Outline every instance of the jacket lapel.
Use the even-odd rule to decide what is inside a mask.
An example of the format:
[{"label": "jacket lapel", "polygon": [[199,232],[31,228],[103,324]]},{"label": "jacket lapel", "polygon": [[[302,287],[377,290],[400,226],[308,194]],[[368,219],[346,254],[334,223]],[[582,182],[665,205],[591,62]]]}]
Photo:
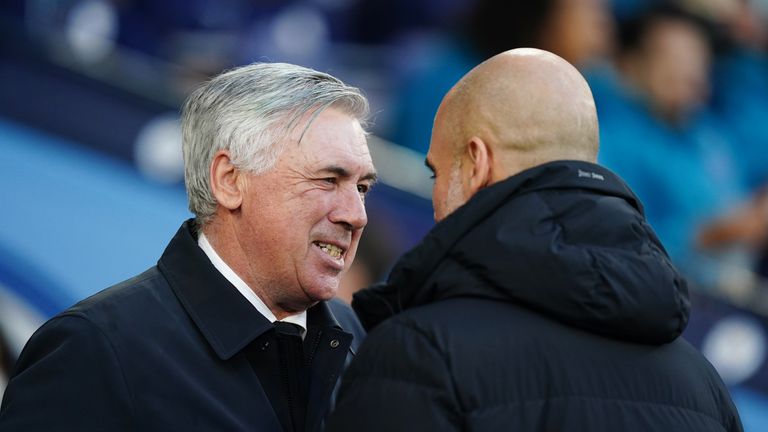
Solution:
[{"label": "jacket lapel", "polygon": [[[158,266],[185,310],[211,348],[222,361],[228,361],[242,365],[236,356],[242,352],[242,362],[251,363],[246,354],[246,348],[272,328],[272,324],[253,307],[219,271],[215,269],[206,255],[199,247],[193,233],[194,220],[189,220],[183,224],[166,249],[159,261]],[[259,421],[258,430],[281,430],[280,422],[257,375],[253,373],[252,378],[254,389],[252,402],[255,411],[260,412]],[[252,366],[244,366],[250,371]]]},{"label": "jacket lapel", "polygon": [[271,323],[250,304],[213,265],[197,244],[192,232],[194,222],[191,220],[184,223],[172,240],[160,259],[158,265],[177,297],[200,331],[221,360],[228,360],[265,332],[272,329]]},{"label": "jacket lapel", "polygon": [[[189,220],[183,224],[166,249],[159,261],[158,266],[181,303],[207,342],[221,360],[229,360],[273,328],[272,324],[253,307],[213,266],[205,254],[198,246],[193,232],[195,220]],[[331,395],[345,364],[353,336],[343,331],[326,302],[321,302],[308,310],[308,325],[320,330],[309,371],[311,379],[308,400],[306,423],[306,431],[318,431],[330,407]],[[259,400],[252,403],[271,406],[263,387],[259,384]],[[279,428],[279,420],[271,409],[274,418],[267,421]]]}]

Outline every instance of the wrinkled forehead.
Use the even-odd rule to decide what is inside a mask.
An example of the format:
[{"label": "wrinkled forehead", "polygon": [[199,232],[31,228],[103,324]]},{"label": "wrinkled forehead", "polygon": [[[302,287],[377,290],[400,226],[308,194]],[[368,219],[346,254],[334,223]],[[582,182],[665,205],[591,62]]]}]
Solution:
[{"label": "wrinkled forehead", "polygon": [[315,116],[301,134],[295,134],[291,143],[288,152],[298,155],[298,159],[304,163],[311,165],[330,166],[338,166],[345,169],[350,174],[358,173],[362,176],[375,171],[367,140],[367,135],[358,119],[344,111],[333,108],[329,108]]}]

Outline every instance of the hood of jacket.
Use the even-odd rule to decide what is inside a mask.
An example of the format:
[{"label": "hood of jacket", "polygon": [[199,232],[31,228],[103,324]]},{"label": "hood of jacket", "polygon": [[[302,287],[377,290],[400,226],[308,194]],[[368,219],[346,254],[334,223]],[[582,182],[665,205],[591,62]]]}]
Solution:
[{"label": "hood of jacket", "polygon": [[569,325],[595,333],[628,341],[654,344],[670,342],[679,336],[687,324],[690,308],[686,281],[673,266],[661,243],[646,221],[639,200],[619,177],[600,165],[576,161],[557,161],[529,169],[480,191],[465,204],[434,227],[421,242],[398,261],[386,282],[361,291],[354,296],[353,307],[368,330],[401,311],[449,298],[469,296],[516,303]]}]

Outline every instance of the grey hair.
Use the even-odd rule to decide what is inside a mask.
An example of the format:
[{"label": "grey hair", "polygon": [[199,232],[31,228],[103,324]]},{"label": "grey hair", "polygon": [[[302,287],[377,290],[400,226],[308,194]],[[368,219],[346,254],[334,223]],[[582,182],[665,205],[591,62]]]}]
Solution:
[{"label": "grey hair", "polygon": [[331,106],[340,109],[364,124],[369,111],[368,101],[359,89],[347,85],[331,75],[307,68],[286,63],[255,63],[226,71],[205,83],[189,96],[182,107],[182,141],[185,170],[185,183],[190,211],[197,217],[197,227],[205,226],[215,214],[217,204],[210,186],[210,167],[215,153],[221,150],[229,151],[232,162],[238,168],[257,174],[266,172],[273,168],[285,147],[286,138],[306,115],[310,113],[310,119],[305,124],[304,132],[320,112]]}]

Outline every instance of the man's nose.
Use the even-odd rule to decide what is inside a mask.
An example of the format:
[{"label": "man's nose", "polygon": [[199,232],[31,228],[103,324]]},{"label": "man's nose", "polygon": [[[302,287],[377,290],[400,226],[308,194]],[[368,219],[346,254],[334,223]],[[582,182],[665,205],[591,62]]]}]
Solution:
[{"label": "man's nose", "polygon": [[345,224],[351,229],[362,229],[367,223],[367,214],[365,208],[363,196],[358,192],[356,184],[350,188],[340,189],[334,208],[330,215],[331,222]]}]

